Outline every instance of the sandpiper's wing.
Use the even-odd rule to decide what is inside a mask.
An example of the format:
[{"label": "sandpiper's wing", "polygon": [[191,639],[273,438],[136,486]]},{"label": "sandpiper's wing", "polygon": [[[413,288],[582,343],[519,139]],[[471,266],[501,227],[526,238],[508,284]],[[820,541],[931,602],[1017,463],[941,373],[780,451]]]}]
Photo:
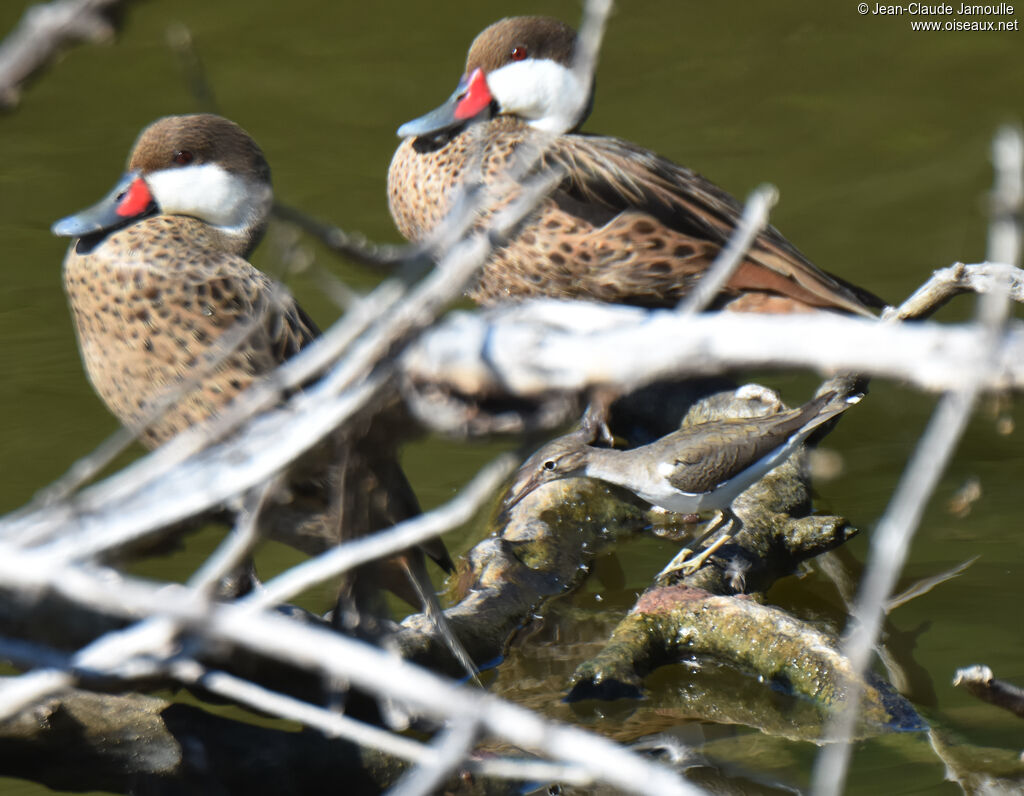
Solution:
[{"label": "sandpiper's wing", "polygon": [[814,429],[847,409],[851,403],[835,401],[835,393],[831,392],[819,396],[801,407],[768,416],[707,422],[680,430],[651,445],[663,445],[666,453],[675,449],[674,466],[667,479],[673,487],[688,493],[708,492],[786,445],[796,435],[803,439]]},{"label": "sandpiper's wing", "polygon": [[[703,269],[728,239],[742,214],[742,208],[733,197],[691,169],[676,164],[648,150],[621,139],[573,133],[555,138],[545,153],[546,162],[563,167],[568,174],[562,190],[585,204],[603,206],[614,212],[638,211],[651,216],[669,229],[686,236],[693,247],[691,254]],[[885,303],[872,294],[818,269],[771,225],[758,236],[747,257],[727,285],[735,290],[767,291],[790,297],[809,305],[835,308],[871,317],[867,307],[881,307]],[[661,256],[680,256],[668,248]]]},{"label": "sandpiper's wing", "polygon": [[666,478],[673,487],[683,492],[695,494],[709,492],[735,475],[745,470],[786,442],[791,433],[775,429],[769,421],[777,418],[754,418],[756,419],[713,421],[670,435],[664,442],[677,446],[678,453],[672,458],[673,468]]}]

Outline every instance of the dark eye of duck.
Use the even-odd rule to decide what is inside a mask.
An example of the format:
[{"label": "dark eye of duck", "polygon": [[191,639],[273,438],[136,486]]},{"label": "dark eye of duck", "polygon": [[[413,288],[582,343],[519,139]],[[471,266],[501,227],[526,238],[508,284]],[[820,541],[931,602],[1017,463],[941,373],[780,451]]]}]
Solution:
[{"label": "dark eye of duck", "polygon": [[187,150],[178,150],[180,151],[175,151],[172,159],[175,164],[180,165],[188,165],[193,161],[194,157],[192,152]]},{"label": "dark eye of duck", "polygon": [[553,471],[556,467],[556,462],[552,460],[544,461],[543,469],[547,471]]},{"label": "dark eye of duck", "polygon": [[518,45],[513,48],[511,52],[511,57],[513,61],[519,61],[524,60],[527,56],[528,52],[526,46]]}]

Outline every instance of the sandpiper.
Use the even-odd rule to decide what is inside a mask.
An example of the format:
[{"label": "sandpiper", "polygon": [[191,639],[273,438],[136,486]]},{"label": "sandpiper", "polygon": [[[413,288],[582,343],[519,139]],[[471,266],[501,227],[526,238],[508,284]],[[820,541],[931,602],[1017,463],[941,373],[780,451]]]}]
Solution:
[{"label": "sandpiper", "polygon": [[862,397],[859,393],[842,398],[830,390],[799,408],[761,417],[710,421],[683,428],[646,445],[628,450],[596,447],[590,444],[597,431],[589,426],[546,444],[523,464],[505,498],[504,507],[510,508],[543,483],[569,477],[591,477],[625,488],[648,503],[671,512],[688,515],[713,510],[723,513],[695,547],[728,522],[721,536],[696,557],[690,559],[691,549],[682,550],[665,569],[666,573],[677,569],[689,574],[697,570],[729,538],[739,521],[730,508],[735,498],[792,455],[814,430],[842,413]]},{"label": "sandpiper", "polygon": [[[240,126],[214,114],[162,117],[142,131],[132,151],[127,170],[112,192],[95,206],[55,223],[53,233],[75,239],[64,261],[64,280],[85,368],[94,387],[113,414],[148,447],[154,448],[187,428],[214,417],[247,388],[311,342],[319,334],[315,325],[284,288],[245,260],[265,230],[272,202],[271,171],[260,148]],[[290,540],[300,535],[294,528],[304,522],[337,535],[315,544],[338,543],[340,535],[367,533],[406,517],[393,515],[397,505],[405,516],[419,512],[415,499],[392,457],[382,455],[378,444],[347,441],[346,461],[358,460],[361,472],[349,475],[343,463],[332,461],[335,445],[314,451],[315,461],[302,460],[289,472],[293,512],[270,510],[271,517],[293,527],[267,530]],[[353,477],[374,487],[350,491],[365,504],[359,511],[338,505],[353,498],[339,482]],[[426,550],[446,570],[453,566],[441,542]],[[396,562],[403,568],[423,569],[419,551]],[[386,586],[416,605],[416,595],[392,581]],[[403,494],[378,494],[392,488]]]},{"label": "sandpiper", "polygon": [[[742,209],[733,197],[697,173],[621,139],[576,133],[590,111],[593,85],[581,86],[570,69],[576,38],[573,28],[548,17],[505,18],[482,31],[470,47],[464,75],[451,99],[435,110],[398,128],[404,140],[394,155],[388,175],[389,207],[400,232],[411,241],[422,241],[445,215],[460,183],[479,179],[514,193],[515,184],[501,184],[516,151],[540,131],[549,135],[543,161],[566,170],[566,177],[507,244],[494,252],[468,295],[479,303],[488,304],[543,295],[658,307],[673,306],[702,276],[735,227]],[[820,308],[867,316],[884,303],[870,293],[818,269],[772,227],[763,230],[719,297],[731,309],[783,313]],[[579,108],[578,117],[565,124],[565,108]]]}]

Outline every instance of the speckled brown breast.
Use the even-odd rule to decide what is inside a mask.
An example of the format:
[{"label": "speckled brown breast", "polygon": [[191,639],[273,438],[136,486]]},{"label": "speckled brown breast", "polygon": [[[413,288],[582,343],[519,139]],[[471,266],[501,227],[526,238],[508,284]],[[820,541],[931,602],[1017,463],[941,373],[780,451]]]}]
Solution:
[{"label": "speckled brown breast", "polygon": [[[488,124],[472,126],[443,145],[432,149],[423,139],[406,139],[395,153],[389,172],[388,183],[390,209],[400,232],[411,241],[422,241],[446,215],[463,179],[481,177],[501,198],[500,207],[518,195],[518,186],[505,177],[526,132],[524,124],[508,116]],[[598,282],[600,266],[587,244],[599,219],[588,221],[579,206],[566,213],[552,197],[541,202],[513,242],[493,253],[468,295],[479,303],[486,304],[538,295],[569,297],[579,295],[581,279],[589,281],[588,271]],[[491,213],[482,210],[478,221],[483,224]]]},{"label": "speckled brown breast", "polygon": [[[202,222],[182,216],[156,216],[111,234],[87,253],[70,250],[64,264],[64,280],[87,373],[97,392],[123,424],[139,433],[143,442],[152,448],[199,421],[207,420],[258,378],[265,375],[315,337],[315,329],[287,293],[242,258],[226,251],[216,232]],[[169,395],[174,398],[170,407],[146,427],[155,406]],[[232,350],[225,342],[238,342]]]},{"label": "speckled brown breast", "polygon": [[[694,172],[619,139],[573,134],[556,137],[544,156],[547,162],[565,169],[568,177],[537,209],[507,246],[495,251],[467,295],[483,305],[538,296],[587,299],[655,307],[673,306],[701,277],[731,233],[742,209],[733,198]],[[504,175],[516,152],[534,133],[521,119],[502,115],[436,142],[420,138],[406,138],[395,153],[388,174],[389,206],[399,231],[411,241],[422,241],[443,218],[464,179],[481,179],[509,201],[518,188]],[[866,307],[882,304],[877,298],[817,269],[770,226],[758,239],[723,291],[750,310],[789,311],[823,307],[871,316]]]}]

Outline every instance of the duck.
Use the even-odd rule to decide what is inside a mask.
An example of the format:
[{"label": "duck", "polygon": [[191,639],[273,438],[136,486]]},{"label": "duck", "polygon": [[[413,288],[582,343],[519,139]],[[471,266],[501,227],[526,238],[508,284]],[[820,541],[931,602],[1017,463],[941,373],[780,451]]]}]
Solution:
[{"label": "duck", "polygon": [[[145,128],[136,139],[124,175],[98,204],[54,223],[53,234],[73,239],[63,262],[63,279],[86,376],[111,413],[152,450],[185,430],[217,417],[244,391],[314,341],[320,333],[315,323],[284,287],[247,261],[266,229],[273,202],[271,171],[263,152],[248,133],[231,120],[212,114],[163,116]],[[264,519],[270,533],[313,555],[349,536],[362,535],[419,513],[419,505],[398,465],[393,441],[381,440],[379,428],[356,439],[328,439],[289,469],[286,503],[267,509]],[[418,580],[419,589],[389,569],[378,573],[387,588],[415,606],[426,575],[418,549],[396,559],[400,569]],[[455,567],[439,539],[423,548],[447,572]]]},{"label": "duck", "polygon": [[[737,226],[743,208],[734,197],[701,175],[640,146],[618,138],[579,132],[593,105],[593,84],[582,85],[571,69],[577,33],[562,21],[541,15],[504,18],[481,31],[469,49],[464,74],[450,98],[438,108],[398,128],[400,143],[388,168],[389,210],[400,233],[412,242],[424,242],[446,215],[461,185],[479,182],[514,195],[518,178],[507,173],[516,153],[528,142],[538,141],[541,165],[562,170],[565,176],[513,235],[494,250],[466,295],[484,306],[542,296],[662,308],[675,306],[699,281]],[[819,269],[772,226],[761,231],[717,298],[716,307],[730,310],[784,313],[826,310],[871,318],[885,303],[868,291]]]},{"label": "duck", "polygon": [[[53,234],[74,239],[64,259],[63,278],[86,374],[101,399],[122,424],[137,433],[144,446],[154,448],[192,426],[216,416],[243,391],[318,337],[318,327],[281,286],[246,260],[264,234],[273,200],[269,165],[253,139],[232,121],[210,114],[163,117],[144,129],[135,143],[125,173],[100,203],[54,223]],[[222,335],[238,325],[251,325],[232,350],[219,351]],[[174,389],[184,393],[161,413],[159,403]],[[191,379],[198,381],[192,390],[184,386]]]}]

